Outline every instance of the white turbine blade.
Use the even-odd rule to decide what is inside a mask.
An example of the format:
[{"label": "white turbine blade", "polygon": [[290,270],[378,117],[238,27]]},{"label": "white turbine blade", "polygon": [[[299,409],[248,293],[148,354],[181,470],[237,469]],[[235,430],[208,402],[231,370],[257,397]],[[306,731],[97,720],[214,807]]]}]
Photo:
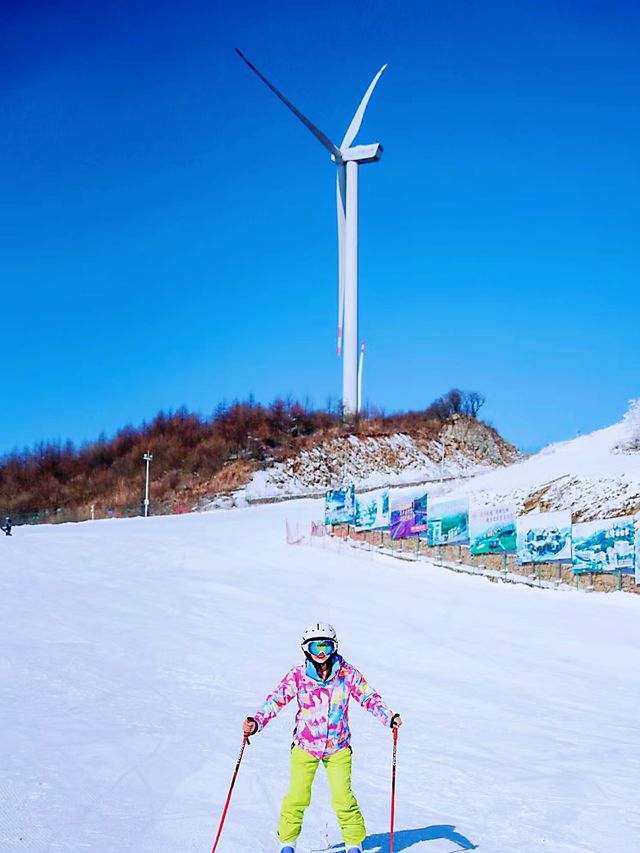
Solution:
[{"label": "white turbine blade", "polygon": [[249,67],[276,95],[302,122],[330,153],[338,159],[341,159],[340,151],[329,138],[298,110],[259,70],[244,56],[240,50],[236,48],[236,52]]},{"label": "white turbine blade", "polygon": [[375,87],[381,75],[388,65],[384,64],[373,79],[366,92],[347,130],[344,138],[340,146],[342,151],[350,147],[360,128],[368,102]]},{"label": "white turbine blade", "polygon": [[344,318],[345,296],[345,260],[344,253],[346,210],[346,167],[340,163],[337,170],[336,192],[337,210],[338,244],[339,286],[339,306],[338,329],[337,356],[341,357]]}]

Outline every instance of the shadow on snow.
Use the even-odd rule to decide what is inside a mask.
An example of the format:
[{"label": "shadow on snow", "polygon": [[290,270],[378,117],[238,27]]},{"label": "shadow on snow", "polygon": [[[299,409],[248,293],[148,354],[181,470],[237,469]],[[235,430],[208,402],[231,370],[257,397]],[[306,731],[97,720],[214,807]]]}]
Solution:
[{"label": "shadow on snow", "polygon": [[[459,845],[460,850],[477,850],[477,845],[473,844],[468,838],[456,831],[454,825],[432,825],[418,829],[399,830],[394,832],[394,853],[405,850],[418,843],[428,841],[443,839]],[[363,845],[363,851],[379,851],[379,853],[390,853],[389,832],[367,836]],[[344,849],[342,844],[334,846],[332,850]]]}]

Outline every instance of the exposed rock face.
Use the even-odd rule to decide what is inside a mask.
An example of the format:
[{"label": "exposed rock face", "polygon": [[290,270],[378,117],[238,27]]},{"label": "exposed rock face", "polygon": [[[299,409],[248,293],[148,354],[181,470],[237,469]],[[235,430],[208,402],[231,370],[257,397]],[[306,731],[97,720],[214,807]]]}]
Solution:
[{"label": "exposed rock face", "polygon": [[445,425],[442,432],[442,436],[445,444],[445,455],[452,449],[466,458],[482,465],[495,466],[510,464],[524,457],[518,450],[503,439],[491,428],[477,420],[460,415],[454,415]]},{"label": "exposed rock face", "polygon": [[571,510],[574,522],[590,521],[602,518],[635,515],[640,508],[640,497],[638,493],[638,484],[624,475],[612,478],[600,478],[595,480],[567,475],[526,494],[522,494],[519,504],[523,513],[534,511],[546,512],[561,509]]},{"label": "exposed rock face", "polygon": [[493,429],[474,419],[455,415],[443,428],[438,438],[403,433],[375,436],[337,436],[254,475],[246,490],[248,499],[295,495],[315,494],[354,482],[360,488],[407,484],[469,475],[519,460],[522,456],[517,449],[505,442]]}]

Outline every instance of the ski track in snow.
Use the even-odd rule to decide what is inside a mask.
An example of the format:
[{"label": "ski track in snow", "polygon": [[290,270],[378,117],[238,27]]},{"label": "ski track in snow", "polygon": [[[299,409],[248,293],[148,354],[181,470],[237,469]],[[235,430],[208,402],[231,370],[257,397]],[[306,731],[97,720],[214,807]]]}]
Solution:
[{"label": "ski track in snow", "polygon": [[[305,521],[322,516],[322,501],[306,501],[184,516],[21,528],[2,544],[0,618],[3,629],[0,794],[0,849],[5,853],[176,853],[209,853],[241,745],[241,723],[299,656],[299,637],[306,624],[322,617],[337,625],[344,655],[359,667],[405,721],[399,737],[395,851],[443,853],[476,848],[483,853],[616,853],[638,846],[640,818],[632,800],[640,773],[637,650],[640,601],[637,596],[561,594],[487,582],[429,566],[285,545],[284,518]],[[275,825],[287,783],[293,709],[291,705],[247,746],[218,853],[274,852]],[[365,850],[388,852],[391,734],[352,702],[354,788],[369,828]],[[298,850],[342,850],[324,772],[320,766]]]}]

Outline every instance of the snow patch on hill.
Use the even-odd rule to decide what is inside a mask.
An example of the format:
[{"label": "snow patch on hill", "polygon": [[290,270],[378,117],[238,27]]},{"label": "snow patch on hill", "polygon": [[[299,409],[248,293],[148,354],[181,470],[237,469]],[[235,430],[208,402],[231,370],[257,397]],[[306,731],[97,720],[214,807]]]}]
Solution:
[{"label": "snow patch on hill", "polygon": [[485,473],[466,482],[454,483],[448,490],[451,497],[469,495],[476,504],[491,505],[506,501],[514,502],[520,512],[572,509],[574,520],[585,520],[631,514],[640,510],[640,453],[629,450],[629,425],[625,420],[612,426],[572,440],[551,445],[535,455],[504,468]]}]

